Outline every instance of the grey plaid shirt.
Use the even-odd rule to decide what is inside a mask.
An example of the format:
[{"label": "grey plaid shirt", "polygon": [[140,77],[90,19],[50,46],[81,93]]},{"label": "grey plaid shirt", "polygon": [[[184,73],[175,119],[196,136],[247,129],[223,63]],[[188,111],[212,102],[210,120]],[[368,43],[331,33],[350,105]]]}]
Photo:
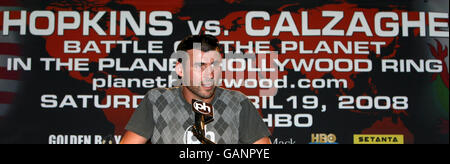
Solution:
[{"label": "grey plaid shirt", "polygon": [[[191,130],[194,123],[194,113],[191,108],[182,95],[182,87],[165,89],[153,89],[148,92],[126,126],[126,130],[134,132],[148,139],[155,144],[196,144],[200,143],[192,133]],[[264,137],[270,136],[270,132],[252,103],[246,96],[239,92],[229,90],[217,87],[212,105],[214,106],[214,121],[206,126],[206,137],[216,143],[221,144],[250,144]]]}]

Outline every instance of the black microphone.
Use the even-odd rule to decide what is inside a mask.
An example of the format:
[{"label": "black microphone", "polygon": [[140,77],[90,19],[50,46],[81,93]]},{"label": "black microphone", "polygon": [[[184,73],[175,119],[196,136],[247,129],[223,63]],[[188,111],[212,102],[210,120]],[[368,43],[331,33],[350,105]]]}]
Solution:
[{"label": "black microphone", "polygon": [[205,125],[210,123],[214,120],[213,116],[214,114],[212,105],[201,101],[193,99],[192,102],[192,108],[195,114],[195,120],[194,125],[192,129],[192,131],[195,137],[203,144],[216,144],[210,140],[206,137],[206,132]]}]

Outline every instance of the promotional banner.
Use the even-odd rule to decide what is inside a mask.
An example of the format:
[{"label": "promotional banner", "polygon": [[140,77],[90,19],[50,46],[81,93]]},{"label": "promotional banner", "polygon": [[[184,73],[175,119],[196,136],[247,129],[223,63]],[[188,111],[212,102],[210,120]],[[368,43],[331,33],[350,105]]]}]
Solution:
[{"label": "promotional banner", "polygon": [[[220,44],[222,79],[219,87],[244,93],[252,102],[272,134],[270,140],[274,144],[448,144],[449,94],[448,49],[449,42],[448,21],[448,0],[171,0],[164,1],[150,0],[0,0],[0,143],[10,144],[25,143],[50,144],[115,144],[120,142],[126,131],[125,127],[146,93],[155,88],[170,88],[180,86],[180,80],[175,71],[177,60],[175,51],[181,40],[192,35],[211,35],[217,37]],[[214,119],[219,123],[225,122],[221,119]]]}]

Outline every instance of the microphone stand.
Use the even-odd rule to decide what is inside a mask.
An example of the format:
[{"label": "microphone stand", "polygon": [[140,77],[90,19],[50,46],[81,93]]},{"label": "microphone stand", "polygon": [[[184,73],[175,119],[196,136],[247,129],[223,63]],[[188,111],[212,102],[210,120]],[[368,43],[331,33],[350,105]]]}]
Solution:
[{"label": "microphone stand", "polygon": [[[213,121],[212,113],[206,119],[206,115],[201,113],[199,113],[198,109],[195,108],[194,103],[196,102],[200,102],[202,101],[194,100],[193,101],[193,109],[195,113],[195,121],[194,125],[192,129],[193,135],[203,144],[215,144],[215,143],[207,138],[206,137],[206,132],[205,125]],[[209,105],[212,110],[212,105],[206,104]]]}]

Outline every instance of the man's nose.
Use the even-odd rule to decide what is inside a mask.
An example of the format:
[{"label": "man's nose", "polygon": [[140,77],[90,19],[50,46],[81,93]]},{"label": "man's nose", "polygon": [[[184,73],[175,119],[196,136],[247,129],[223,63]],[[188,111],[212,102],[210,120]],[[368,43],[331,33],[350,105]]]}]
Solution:
[{"label": "man's nose", "polygon": [[212,65],[210,65],[204,70],[204,74],[203,74],[205,78],[214,79],[215,75],[214,74],[214,70]]}]

